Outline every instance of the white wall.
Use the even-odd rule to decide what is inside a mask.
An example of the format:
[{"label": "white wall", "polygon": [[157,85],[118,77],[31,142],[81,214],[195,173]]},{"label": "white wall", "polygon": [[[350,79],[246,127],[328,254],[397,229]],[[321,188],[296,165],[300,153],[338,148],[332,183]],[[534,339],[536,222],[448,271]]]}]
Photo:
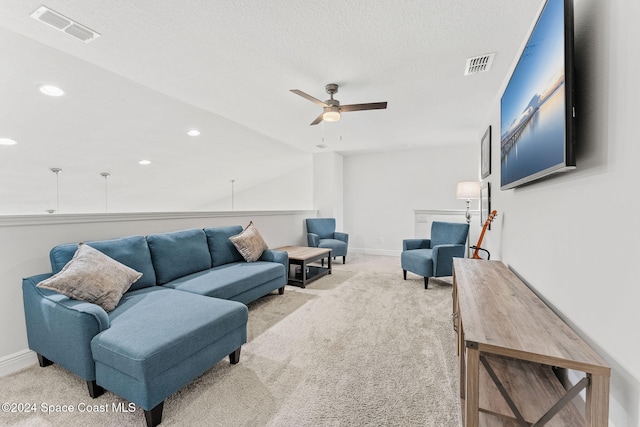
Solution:
[{"label": "white wall", "polygon": [[318,217],[331,217],[336,219],[336,228],[339,232],[343,229],[344,213],[344,176],[343,172],[344,164],[342,155],[333,152],[324,152],[314,154],[313,159],[313,208],[318,210]]},{"label": "white wall", "polygon": [[[350,250],[376,254],[399,255],[402,249],[402,240],[414,237],[415,231],[414,209],[466,209],[465,201],[455,199],[456,185],[458,181],[477,180],[479,175],[479,155],[480,137],[479,140],[460,145],[355,155],[344,157],[344,180],[345,230],[350,236]],[[471,207],[477,209],[477,201]]]},{"label": "white wall", "polygon": [[[515,190],[499,191],[499,143],[495,137],[492,164],[498,166],[490,177],[493,187],[493,207],[498,210],[499,217],[487,238],[488,246],[545,299],[602,354],[612,367],[610,410],[611,424],[617,427],[637,427],[640,423],[640,322],[638,274],[637,263],[640,259],[638,214],[640,192],[637,183],[640,148],[638,133],[640,82],[640,58],[631,52],[630,46],[640,40],[640,2],[624,0],[575,0],[575,35],[577,84],[577,170]],[[500,119],[498,98],[486,123],[499,130]]]},{"label": "white wall", "polygon": [[58,244],[72,242],[113,238],[130,235],[143,235],[192,228],[231,225],[245,225],[252,220],[269,246],[274,247],[286,245],[306,245],[304,218],[317,216],[316,211],[269,211],[175,213],[58,215],[16,216],[0,217],[0,288],[0,377],[35,362],[35,355],[28,350],[22,300],[21,281],[23,277],[50,272],[49,249]]}]

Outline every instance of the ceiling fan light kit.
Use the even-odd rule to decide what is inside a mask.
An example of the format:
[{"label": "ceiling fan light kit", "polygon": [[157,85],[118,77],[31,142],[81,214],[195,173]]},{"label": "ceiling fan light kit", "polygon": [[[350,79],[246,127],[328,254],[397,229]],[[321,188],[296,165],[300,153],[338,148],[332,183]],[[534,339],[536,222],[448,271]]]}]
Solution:
[{"label": "ceiling fan light kit", "polygon": [[324,121],[332,122],[339,121],[341,117],[340,110],[339,112],[339,107],[335,106],[331,106],[333,107],[325,107],[323,112],[322,117]]},{"label": "ceiling fan light kit", "polygon": [[340,101],[333,98],[333,95],[338,92],[338,85],[332,83],[325,86],[326,92],[330,95],[330,99],[325,101],[320,100],[297,89],[292,89],[290,91],[323,107],[323,111],[310,125],[315,125],[323,121],[333,122],[341,120],[341,113],[346,112],[367,110],[380,109],[386,109],[387,105],[387,102],[381,102],[361,104],[353,104],[341,106]]}]

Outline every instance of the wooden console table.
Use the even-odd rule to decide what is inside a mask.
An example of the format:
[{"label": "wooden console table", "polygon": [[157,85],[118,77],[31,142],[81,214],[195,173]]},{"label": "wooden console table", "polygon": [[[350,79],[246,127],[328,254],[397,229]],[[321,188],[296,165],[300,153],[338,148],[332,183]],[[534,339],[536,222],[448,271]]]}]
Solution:
[{"label": "wooden console table", "polygon": [[[609,390],[610,369],[599,355],[588,345],[501,262],[459,258],[454,258],[453,301],[454,327],[458,334],[458,349],[462,411],[465,426],[578,426],[599,427],[608,426]],[[583,372],[585,377],[567,391],[561,384],[556,373],[559,368]],[[583,390],[586,395],[583,416],[571,401]]]}]

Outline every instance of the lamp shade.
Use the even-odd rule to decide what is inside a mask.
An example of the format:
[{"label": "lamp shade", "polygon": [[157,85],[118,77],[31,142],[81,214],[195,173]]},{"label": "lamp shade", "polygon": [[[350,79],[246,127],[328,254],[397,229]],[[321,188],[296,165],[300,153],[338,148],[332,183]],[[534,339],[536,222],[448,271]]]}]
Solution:
[{"label": "lamp shade", "polygon": [[458,182],[456,190],[456,199],[465,199],[467,200],[472,199],[480,199],[480,182],[474,181],[464,181],[462,182]]}]

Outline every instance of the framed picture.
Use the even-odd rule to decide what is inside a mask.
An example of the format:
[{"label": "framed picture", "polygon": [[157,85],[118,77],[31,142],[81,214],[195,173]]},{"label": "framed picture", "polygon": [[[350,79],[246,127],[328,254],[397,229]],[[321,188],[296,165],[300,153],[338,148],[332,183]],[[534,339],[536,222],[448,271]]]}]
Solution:
[{"label": "framed picture", "polygon": [[488,177],[491,173],[491,126],[489,126],[482,138],[481,143],[481,177],[484,178]]},{"label": "framed picture", "polygon": [[[483,227],[486,220],[488,216],[491,211],[491,201],[490,182],[486,182],[481,185],[480,211],[480,226]],[[491,230],[491,222],[486,229]]]}]

